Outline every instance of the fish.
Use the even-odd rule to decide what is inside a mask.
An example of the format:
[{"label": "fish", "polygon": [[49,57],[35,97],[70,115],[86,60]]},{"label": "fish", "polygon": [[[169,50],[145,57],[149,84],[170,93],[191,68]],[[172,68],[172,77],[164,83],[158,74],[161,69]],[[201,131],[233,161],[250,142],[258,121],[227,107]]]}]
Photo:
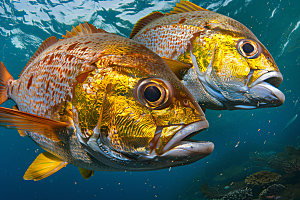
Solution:
[{"label": "fish", "polygon": [[162,169],[190,164],[207,156],[213,151],[214,146],[213,142],[200,142],[188,138],[209,127],[208,123],[202,110],[195,99],[187,89],[173,73],[163,59],[144,46],[130,39],[113,34],[97,28],[91,24],[85,22],[68,31],[59,41],[53,36],[44,41],[26,65],[17,80],[12,78],[2,61],[0,65],[0,104],[9,99],[13,100],[16,104],[13,109],[0,107],[0,126],[18,130],[21,136],[30,138],[45,151],[39,154],[24,174],[23,179],[37,181],[47,177],[69,164],[78,167],[79,171],[83,178],[87,179],[94,175],[94,171],[145,171]]},{"label": "fish", "polygon": [[290,90],[288,90],[283,93],[285,94],[293,92]]},{"label": "fish", "polygon": [[281,131],[282,133],[284,131],[294,122],[298,115],[296,114],[293,118],[288,121],[288,122]]},{"label": "fish", "polygon": [[283,79],[282,75],[272,56],[266,48],[248,28],[239,22],[231,18],[200,7],[188,1],[181,0],[170,12],[164,14],[158,11],[153,12],[137,21],[129,37],[152,50],[162,57],[181,81],[187,87],[197,100],[202,109],[223,110],[252,109],[281,106],[285,100],[285,96],[278,88]]}]

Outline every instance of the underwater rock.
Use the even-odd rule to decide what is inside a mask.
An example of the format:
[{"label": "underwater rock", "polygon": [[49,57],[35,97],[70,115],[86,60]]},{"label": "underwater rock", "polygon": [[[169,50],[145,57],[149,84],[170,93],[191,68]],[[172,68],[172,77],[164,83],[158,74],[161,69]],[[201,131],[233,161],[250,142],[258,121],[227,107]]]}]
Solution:
[{"label": "underwater rock", "polygon": [[281,200],[299,200],[300,198],[300,182],[296,183],[298,184],[288,184],[286,185],[286,189],[284,190],[282,195],[280,199]]},{"label": "underwater rock", "polygon": [[250,153],[250,160],[258,166],[267,167],[275,169],[279,172],[282,173],[290,173],[300,171],[300,150],[298,150],[294,147],[290,146],[286,146],[285,152],[278,152],[275,157],[275,155],[267,155],[255,153]]},{"label": "underwater rock", "polygon": [[260,171],[251,175],[245,179],[245,183],[253,190],[253,194],[254,198],[258,198],[259,195],[261,191],[270,185],[277,181],[278,181],[281,176],[280,174],[275,173],[267,171]]},{"label": "underwater rock", "polygon": [[229,193],[222,198],[220,199],[223,200],[252,200],[253,197],[252,193],[252,189],[250,188],[242,190],[237,190]]},{"label": "underwater rock", "polygon": [[280,198],[282,194],[284,189],[285,189],[285,186],[284,186],[280,184],[274,184],[268,187],[268,188],[263,190],[259,195],[259,199],[265,200],[269,199],[273,199],[276,200]]},{"label": "underwater rock", "polygon": [[300,149],[296,149],[295,147],[291,146],[286,146],[285,149],[285,153],[288,155],[296,155],[300,156]]},{"label": "underwater rock", "polygon": [[251,175],[245,179],[245,183],[250,186],[264,186],[268,184],[272,183],[278,180],[281,176],[280,174],[275,173],[267,171],[260,171]]},{"label": "underwater rock", "polygon": [[[239,181],[241,182],[234,182],[228,183],[221,185],[209,187],[208,183],[203,184],[200,190],[205,196],[206,199],[219,199],[227,195],[231,192],[239,190],[244,190],[247,186],[247,184],[243,181]],[[228,188],[225,187],[230,187]]]}]

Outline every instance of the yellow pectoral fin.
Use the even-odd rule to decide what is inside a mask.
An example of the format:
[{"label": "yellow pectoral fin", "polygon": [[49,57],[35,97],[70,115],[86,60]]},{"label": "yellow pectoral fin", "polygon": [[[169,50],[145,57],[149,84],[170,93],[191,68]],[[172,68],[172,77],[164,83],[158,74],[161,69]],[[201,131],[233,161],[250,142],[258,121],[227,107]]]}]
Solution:
[{"label": "yellow pectoral fin", "polygon": [[61,141],[56,132],[57,130],[66,128],[68,125],[67,123],[54,120],[47,118],[16,110],[2,107],[0,107],[0,126],[2,126],[6,128],[9,128],[34,132],[38,134],[42,135],[54,141]]},{"label": "yellow pectoral fin", "polygon": [[53,174],[59,170],[67,165],[67,162],[64,161],[48,152],[44,152],[39,155],[38,156],[29,167],[25,173],[26,174],[22,177],[26,180],[32,180],[37,181],[45,178]]},{"label": "yellow pectoral fin", "polygon": [[163,58],[163,59],[169,67],[177,77],[181,80],[182,80],[184,76],[192,66],[188,64],[183,63],[179,61],[174,60],[166,58]]},{"label": "yellow pectoral fin", "polygon": [[84,179],[88,179],[92,176],[94,175],[94,171],[82,168],[78,167],[78,168],[80,172],[80,173]]}]

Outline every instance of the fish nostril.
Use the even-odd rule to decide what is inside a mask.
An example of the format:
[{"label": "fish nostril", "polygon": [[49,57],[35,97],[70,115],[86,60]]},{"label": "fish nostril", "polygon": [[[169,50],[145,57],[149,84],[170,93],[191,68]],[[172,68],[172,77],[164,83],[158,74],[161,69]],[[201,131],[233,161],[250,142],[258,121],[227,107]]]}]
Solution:
[{"label": "fish nostril", "polygon": [[269,78],[263,81],[266,82],[272,85],[277,88],[281,84],[282,80],[282,78],[278,77],[273,77]]}]

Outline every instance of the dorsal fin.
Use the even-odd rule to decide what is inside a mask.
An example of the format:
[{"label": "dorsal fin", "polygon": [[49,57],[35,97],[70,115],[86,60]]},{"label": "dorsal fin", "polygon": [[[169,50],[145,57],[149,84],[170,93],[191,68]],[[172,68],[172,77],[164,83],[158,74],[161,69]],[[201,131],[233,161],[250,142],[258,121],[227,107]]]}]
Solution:
[{"label": "dorsal fin", "polygon": [[195,11],[210,11],[192,3],[188,1],[181,0],[180,3],[176,3],[176,5],[170,13],[166,13],[164,14],[160,12],[157,11],[153,12],[146,16],[138,20],[133,29],[132,30],[132,31],[129,38],[131,39],[144,27],[148,24],[155,19],[159,18],[166,15],[181,13]]},{"label": "dorsal fin", "polygon": [[132,30],[132,31],[129,38],[131,39],[145,26],[152,21],[163,16],[164,16],[164,14],[160,12],[156,11],[154,12],[153,12],[146,16],[138,20],[133,29]]},{"label": "dorsal fin", "polygon": [[22,71],[19,76],[20,77],[28,67],[29,64],[37,57],[46,49],[52,45],[57,42],[57,40],[55,36],[52,36],[50,37],[44,41],[35,53],[28,62]]},{"label": "dorsal fin", "polygon": [[205,9],[190,2],[189,1],[181,0],[180,3],[176,3],[176,5],[170,13],[166,13],[165,15],[175,14],[180,13],[196,11],[210,11],[206,9]]},{"label": "dorsal fin", "polygon": [[[62,36],[64,39],[73,37],[78,36],[82,36],[87,34],[96,33],[108,33],[104,30],[100,29],[98,29],[94,26],[93,25],[86,22],[83,24],[79,23],[79,25],[75,27],[74,26],[70,33],[68,30],[66,34]],[[62,40],[61,38],[60,40]]]}]

